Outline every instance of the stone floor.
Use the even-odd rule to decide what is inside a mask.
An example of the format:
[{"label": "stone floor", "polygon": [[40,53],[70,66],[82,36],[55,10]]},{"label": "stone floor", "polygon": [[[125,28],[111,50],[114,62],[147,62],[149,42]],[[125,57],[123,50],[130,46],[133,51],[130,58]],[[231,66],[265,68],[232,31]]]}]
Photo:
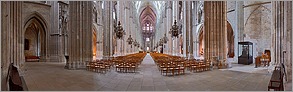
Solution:
[{"label": "stone floor", "polygon": [[175,76],[162,76],[150,55],[147,55],[144,59],[142,63],[139,67],[137,73],[117,73],[116,71],[112,70],[106,73],[107,74],[102,74],[85,70],[70,70],[64,69],[64,63],[40,62],[26,62],[25,65],[24,78],[26,82],[29,91],[97,91],[95,90],[102,91],[266,91],[267,87],[271,74],[267,73],[250,73],[228,70],[215,70],[196,73],[192,73],[188,71],[185,75]]}]

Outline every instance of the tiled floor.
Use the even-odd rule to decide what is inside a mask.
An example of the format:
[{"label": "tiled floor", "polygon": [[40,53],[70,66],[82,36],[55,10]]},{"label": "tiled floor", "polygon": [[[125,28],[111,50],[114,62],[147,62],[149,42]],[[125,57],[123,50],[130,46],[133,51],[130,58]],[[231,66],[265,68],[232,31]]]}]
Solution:
[{"label": "tiled floor", "polygon": [[97,90],[104,91],[266,91],[269,80],[271,75],[268,73],[251,73],[241,72],[229,70],[215,70],[196,73],[187,72],[185,75],[175,76],[162,76],[159,71],[152,58],[148,54],[142,63],[139,67],[137,73],[118,73],[113,70],[104,74],[102,74],[84,70],[70,70],[64,69],[64,63],[38,62],[28,62],[24,65],[26,70],[24,73],[24,77],[29,91],[93,91]]}]

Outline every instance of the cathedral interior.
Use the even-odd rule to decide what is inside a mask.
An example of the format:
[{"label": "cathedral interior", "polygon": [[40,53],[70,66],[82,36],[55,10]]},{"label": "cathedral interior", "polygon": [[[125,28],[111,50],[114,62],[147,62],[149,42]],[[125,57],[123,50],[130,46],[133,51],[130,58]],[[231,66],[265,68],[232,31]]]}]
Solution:
[{"label": "cathedral interior", "polygon": [[292,1],[1,1],[1,30],[0,34],[1,86],[1,91],[120,91],[274,91],[292,91]]}]

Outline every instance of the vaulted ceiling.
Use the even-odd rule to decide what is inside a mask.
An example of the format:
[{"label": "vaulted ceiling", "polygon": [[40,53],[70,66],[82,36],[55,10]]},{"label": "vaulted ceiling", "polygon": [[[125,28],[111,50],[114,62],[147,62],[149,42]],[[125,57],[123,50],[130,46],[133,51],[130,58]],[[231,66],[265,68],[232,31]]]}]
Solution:
[{"label": "vaulted ceiling", "polygon": [[134,3],[137,10],[137,14],[139,15],[139,20],[141,28],[142,29],[143,29],[147,24],[154,28],[151,29],[153,30],[147,30],[149,31],[143,30],[142,30],[142,34],[144,38],[146,37],[150,37],[150,36],[155,34],[155,30],[158,25],[157,25],[159,21],[164,8],[161,7],[164,6],[165,2],[166,1],[137,1]]},{"label": "vaulted ceiling", "polygon": [[[151,10],[150,6],[146,6],[148,7],[145,7],[141,13],[139,19],[140,17],[140,24],[142,28],[142,29],[146,29],[144,28],[142,27],[146,27],[147,24],[151,27],[155,28],[156,20],[157,19],[156,15],[152,9]],[[142,30],[144,31],[142,32],[144,37],[149,37],[154,34],[154,29],[152,30]]]}]

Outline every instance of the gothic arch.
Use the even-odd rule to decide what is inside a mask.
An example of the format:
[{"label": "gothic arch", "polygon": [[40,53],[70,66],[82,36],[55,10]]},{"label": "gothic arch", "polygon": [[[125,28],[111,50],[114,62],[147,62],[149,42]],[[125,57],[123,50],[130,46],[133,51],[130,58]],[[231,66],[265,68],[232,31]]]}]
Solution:
[{"label": "gothic arch", "polygon": [[228,51],[228,56],[229,58],[233,58],[235,54],[234,49],[234,42],[235,38],[234,40],[235,36],[233,35],[235,35],[232,27],[230,23],[229,22],[228,20],[227,23],[227,41],[228,45],[227,43],[228,48],[227,46],[228,50],[227,53]]},{"label": "gothic arch", "polygon": [[[227,21],[227,41],[228,45],[227,43],[228,48],[227,46],[228,50],[227,48],[228,56],[229,58],[233,58],[235,54],[234,53],[234,39],[235,41],[234,36],[235,38],[234,34],[235,35],[232,27],[230,23]],[[199,53],[199,55],[203,55],[204,47],[203,32],[203,27],[204,25],[203,24],[199,26],[197,34],[197,38],[199,43],[199,48],[197,49],[199,49],[197,53]]]},{"label": "gothic arch", "polygon": [[29,20],[36,19],[37,19],[37,21],[41,23],[45,31],[46,30],[48,29],[47,23],[48,24],[44,17],[40,14],[37,12],[35,12],[25,18],[24,25],[25,23],[24,28],[25,29],[26,29],[32,21]]},{"label": "gothic arch", "polygon": [[204,46],[203,33],[204,27],[202,24],[199,28],[198,34],[197,38],[198,37],[199,46],[198,55],[202,56],[204,51]]},{"label": "gothic arch", "polygon": [[270,12],[272,11],[266,7],[262,5],[260,5],[252,11],[249,15],[244,24],[245,26],[252,15],[253,14],[260,8],[262,8],[262,7],[266,10]]},{"label": "gothic arch", "polygon": [[[46,42],[47,35],[46,37],[47,31],[47,24],[43,17],[39,14],[35,12],[27,17],[25,21],[23,32],[24,38],[22,39],[26,42],[24,43],[25,45],[25,56],[38,56],[42,59],[41,60],[45,59],[47,51],[46,48],[47,40]],[[29,47],[26,47],[27,46]],[[33,47],[30,47],[31,46]]]}]

